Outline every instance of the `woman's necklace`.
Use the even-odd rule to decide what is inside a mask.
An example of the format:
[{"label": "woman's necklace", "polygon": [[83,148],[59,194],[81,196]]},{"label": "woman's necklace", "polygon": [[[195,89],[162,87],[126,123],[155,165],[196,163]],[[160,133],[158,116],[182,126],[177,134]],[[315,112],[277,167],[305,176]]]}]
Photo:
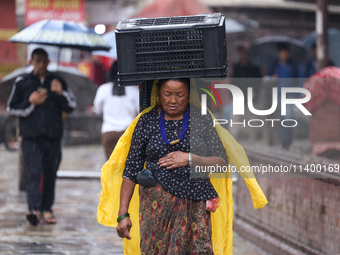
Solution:
[{"label": "woman's necklace", "polygon": [[165,142],[169,145],[174,145],[178,143],[182,140],[187,129],[188,124],[189,120],[189,107],[187,106],[185,111],[183,115],[183,121],[181,131],[179,138],[179,139],[169,142],[167,139],[165,131],[165,124],[164,113],[163,108],[161,109],[160,118],[159,124],[161,137],[162,137]]}]

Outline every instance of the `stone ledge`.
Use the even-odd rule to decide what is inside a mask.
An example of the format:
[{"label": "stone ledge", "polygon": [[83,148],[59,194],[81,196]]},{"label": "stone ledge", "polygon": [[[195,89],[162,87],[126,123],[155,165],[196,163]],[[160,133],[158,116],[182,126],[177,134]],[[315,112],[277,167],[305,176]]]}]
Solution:
[{"label": "stone ledge", "polygon": [[311,255],[326,255],[320,252],[292,239],[285,235],[281,234],[274,230],[262,224],[255,221],[251,220],[239,213],[237,213],[234,218],[233,227],[234,231],[236,232],[244,238],[260,247],[264,250],[272,254],[277,255],[298,255],[302,254]]}]

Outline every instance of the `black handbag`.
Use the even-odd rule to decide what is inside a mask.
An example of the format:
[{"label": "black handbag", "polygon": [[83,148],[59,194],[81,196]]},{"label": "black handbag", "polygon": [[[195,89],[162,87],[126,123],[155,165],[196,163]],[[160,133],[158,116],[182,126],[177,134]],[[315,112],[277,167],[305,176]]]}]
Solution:
[{"label": "black handbag", "polygon": [[138,172],[137,177],[137,182],[140,186],[153,187],[157,185],[157,180],[156,178],[150,169],[143,169],[142,171]]}]

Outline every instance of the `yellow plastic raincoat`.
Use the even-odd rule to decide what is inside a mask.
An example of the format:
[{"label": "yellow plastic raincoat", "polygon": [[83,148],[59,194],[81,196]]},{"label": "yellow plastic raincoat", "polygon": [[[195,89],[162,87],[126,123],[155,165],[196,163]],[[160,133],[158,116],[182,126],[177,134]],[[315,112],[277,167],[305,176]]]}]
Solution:
[{"label": "yellow plastic raincoat", "polygon": [[[101,224],[111,227],[117,227],[117,220],[120,203],[120,195],[122,180],[122,176],[129,150],[132,136],[135,127],[140,117],[144,114],[148,112],[157,105],[156,97],[158,96],[156,81],[153,85],[151,97],[151,106],[140,113],[130,125],[118,142],[112,154],[109,159],[102,168],[101,175],[101,179],[102,189],[97,212],[97,221]],[[210,176],[210,180],[214,187],[220,198],[220,206],[215,213],[211,213],[212,234],[213,250],[216,255],[232,255],[233,234],[232,230],[233,214],[232,182],[231,173],[225,173],[225,178],[221,178],[220,173],[217,179]],[[130,231],[131,241],[125,238],[123,242],[124,254],[129,255],[133,255],[140,254],[139,208],[139,187],[137,184],[130,202],[129,210],[132,227]],[[228,158],[228,163],[233,163],[239,170],[241,166],[249,166],[248,159],[242,146],[238,144],[228,131],[219,125],[216,125],[216,129],[226,150]],[[253,205],[255,209],[261,208],[268,203],[266,198],[257,182],[253,173],[245,173],[239,172],[244,179],[252,197]],[[199,96],[195,87],[191,91],[190,104],[200,106]],[[215,119],[211,112],[212,119]]]}]

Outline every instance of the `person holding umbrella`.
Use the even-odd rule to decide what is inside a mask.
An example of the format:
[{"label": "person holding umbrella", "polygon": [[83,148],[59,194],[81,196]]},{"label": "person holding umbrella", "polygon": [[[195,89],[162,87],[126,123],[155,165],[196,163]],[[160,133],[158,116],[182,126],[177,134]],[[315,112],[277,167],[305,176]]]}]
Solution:
[{"label": "person holding umbrella", "polygon": [[[56,173],[58,169],[61,158],[61,139],[63,132],[62,112],[70,113],[76,108],[76,100],[72,93],[68,88],[64,80],[54,74],[48,72],[47,67],[49,63],[48,54],[43,49],[39,48],[32,51],[30,63],[34,68],[32,73],[17,78],[7,104],[7,109],[11,115],[19,117],[20,136],[22,136],[22,149],[24,160],[28,168],[27,191],[27,200],[29,212],[27,219],[31,225],[37,226],[41,218],[48,224],[53,224],[57,222],[52,211],[52,207],[54,200]],[[43,185],[40,191],[40,185],[41,181]]]}]

